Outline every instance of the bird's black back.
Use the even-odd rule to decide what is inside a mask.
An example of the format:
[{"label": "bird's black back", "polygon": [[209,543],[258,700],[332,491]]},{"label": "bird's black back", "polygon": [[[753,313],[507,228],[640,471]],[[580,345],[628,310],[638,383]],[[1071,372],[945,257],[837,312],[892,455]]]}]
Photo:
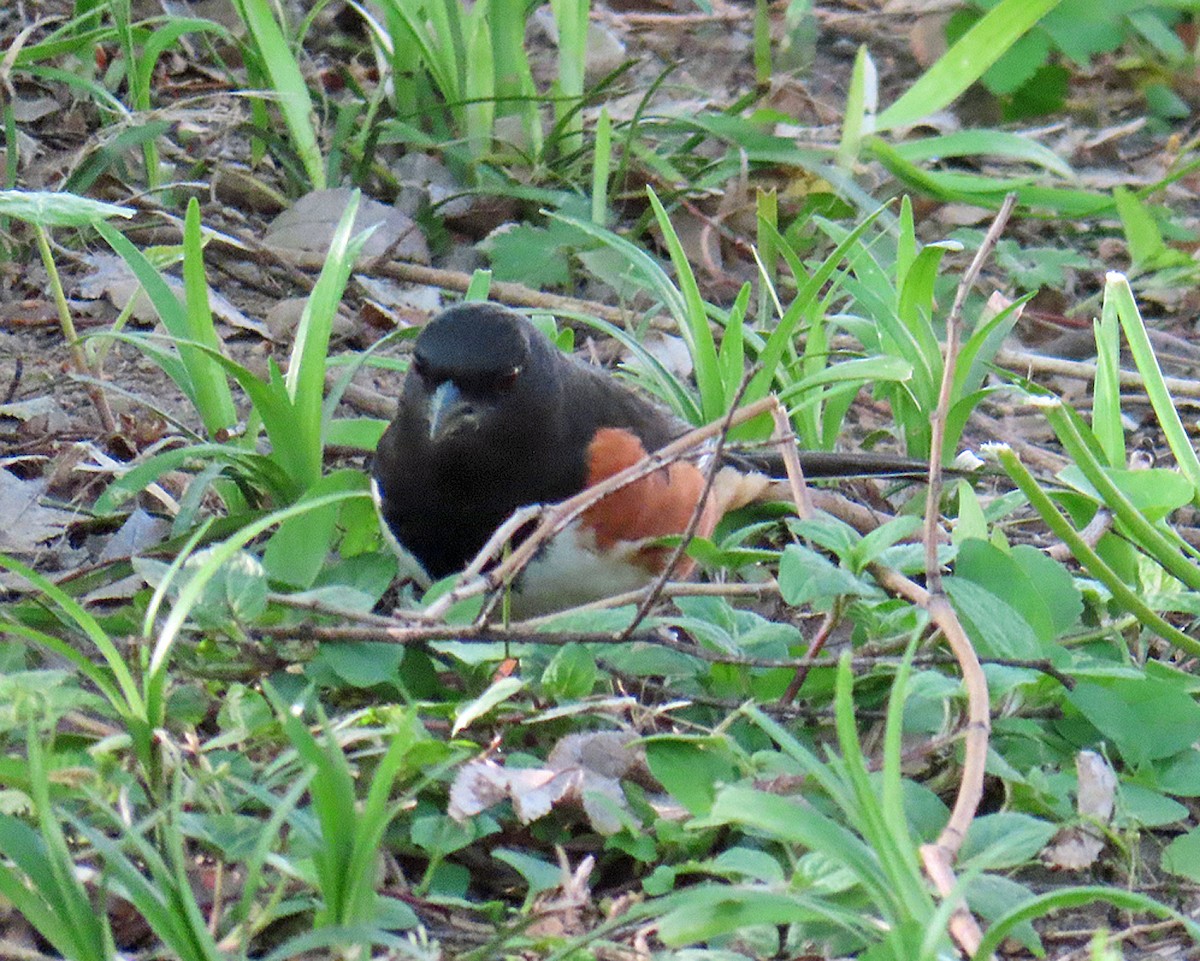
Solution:
[{"label": "bird's black back", "polygon": [[425,412],[429,388],[413,370],[407,375],[396,417],[379,443],[372,472],[381,492],[381,513],[398,541],[435,580],[461,569],[518,507],[558,501],[583,490],[587,476],[587,447],[599,427],[619,427],[635,433],[649,450],[660,448],[680,432],[680,425],[671,416],[604,373],[563,354],[522,315],[492,304],[463,304],[438,316],[418,339],[414,350],[424,369],[465,382],[479,375],[499,353],[509,363],[517,340],[524,346],[520,375],[510,392],[501,393],[477,384],[478,405],[491,405],[493,415],[476,430],[434,445],[429,439]]}]

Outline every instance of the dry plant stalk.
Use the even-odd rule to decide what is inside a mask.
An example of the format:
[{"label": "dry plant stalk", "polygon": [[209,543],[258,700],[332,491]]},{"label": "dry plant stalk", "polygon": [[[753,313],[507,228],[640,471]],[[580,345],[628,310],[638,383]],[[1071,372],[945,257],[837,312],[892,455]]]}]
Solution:
[{"label": "dry plant stalk", "polygon": [[786,412],[777,402],[771,410],[777,433],[779,448],[785,467],[791,498],[800,518],[806,520],[812,518],[815,513],[813,504],[796,447],[794,434]]},{"label": "dry plant stalk", "polygon": [[[952,867],[982,798],[990,719],[987,685],[979,659],[943,590],[941,572],[937,555],[939,506],[942,487],[941,457],[961,337],[962,307],[986,260],[997,243],[1015,204],[1015,194],[1008,194],[957,289],[947,323],[947,339],[938,402],[931,419],[932,429],[929,482],[925,521],[925,572],[928,592],[894,571],[872,570],[879,582],[923,607],[938,626],[959,663],[967,693],[968,720],[964,733],[965,754],[959,789],[950,817],[935,843],[921,846],[920,854],[925,871],[942,898],[955,896],[956,882]],[[950,918],[949,928],[952,937],[967,954],[974,955],[982,939],[981,927],[962,903]]]}]

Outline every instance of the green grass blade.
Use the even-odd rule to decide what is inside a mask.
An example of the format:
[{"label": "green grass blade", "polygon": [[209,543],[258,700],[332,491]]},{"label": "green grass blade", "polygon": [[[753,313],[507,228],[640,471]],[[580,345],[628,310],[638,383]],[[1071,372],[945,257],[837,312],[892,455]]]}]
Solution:
[{"label": "green grass blade", "polygon": [[910,363],[899,358],[886,355],[879,355],[855,359],[832,365],[800,379],[778,393],[780,401],[789,406],[800,396],[819,387],[834,384],[849,384],[858,389],[869,383],[904,382],[911,378],[914,369]]},{"label": "green grass blade", "polygon": [[[209,294],[203,259],[203,244],[198,201],[193,197],[189,202],[185,217],[183,240],[183,272],[186,318],[190,340],[209,346],[215,352],[221,352],[222,345],[215,328],[209,302]],[[217,437],[220,432],[235,425],[237,421],[237,413],[225,374],[218,365],[211,363],[198,363],[190,369],[198,410],[210,437]]]},{"label": "green grass blade", "polygon": [[352,237],[353,222],[358,208],[359,195],[356,190],[351,197],[332,237],[328,254],[317,281],[305,304],[296,333],[285,382],[292,409],[291,422],[286,428],[286,436],[272,437],[273,446],[278,453],[283,443],[295,445],[294,460],[300,473],[295,479],[303,491],[320,477],[323,458],[323,404],[327,354],[332,326],[348,279],[360,250],[372,231],[364,231]]},{"label": "green grass blade", "polygon": [[650,381],[646,388],[660,399],[687,423],[698,425],[701,421],[700,408],[685,383],[671,372],[654,354],[644,348],[635,336],[606,321],[586,316],[577,316],[579,321],[613,338],[632,354],[640,366],[639,375],[643,373]]},{"label": "green grass blade", "polygon": [[559,150],[560,155],[571,156],[583,146],[583,115],[580,109],[584,88],[590,0],[551,0],[551,8],[558,33],[558,72],[555,108],[556,123],[564,131]]},{"label": "green grass blade", "polygon": [[715,420],[725,413],[726,385],[722,384],[721,369],[705,303],[683,247],[664,208],[652,188],[647,187],[647,193],[672,261],[685,308],[681,317],[676,318],[692,358],[697,385],[700,392],[702,415],[706,421]]},{"label": "green grass blade", "polygon": [[877,117],[876,130],[883,131],[912,124],[947,106],[976,81],[1023,35],[1061,0],[1002,0],[978,21],[898,99]]},{"label": "green grass blade", "polygon": [[1104,296],[1105,303],[1112,300],[1136,366],[1143,378],[1147,395],[1181,473],[1192,483],[1200,499],[1200,461],[1184,427],[1166,384],[1127,279],[1121,273],[1111,272],[1107,275]]},{"label": "green grass blade", "polygon": [[227,42],[232,39],[228,29],[215,21],[199,18],[174,16],[155,23],[154,28],[142,47],[141,55],[131,60],[134,65],[133,75],[136,79],[130,82],[139,92],[138,110],[147,110],[151,108],[150,94],[153,84],[153,74],[163,53],[183,36],[194,33],[210,33]]},{"label": "green grass blade", "polygon": [[1150,556],[1193,591],[1200,591],[1200,568],[1182,554],[1177,544],[1172,542],[1153,524],[1143,514],[1109,477],[1089,446],[1074,420],[1062,404],[1042,404],[1047,418],[1068,455],[1095,489],[1116,518]]},{"label": "green grass blade", "polygon": [[1128,912],[1147,913],[1160,917],[1173,919],[1186,930],[1194,943],[1200,942],[1200,925],[1171,908],[1143,894],[1114,887],[1080,886],[1039,895],[993,921],[971,961],[982,961],[991,958],[1002,942],[1018,924],[1061,910],[1076,908],[1096,902],[1106,902]]},{"label": "green grass blade", "polygon": [[594,141],[591,204],[591,218],[594,223],[601,227],[608,226],[608,179],[610,174],[612,151],[612,128],[611,119],[607,108],[601,108],[597,121]]},{"label": "green grass blade", "polygon": [[11,616],[6,612],[0,614],[0,633],[21,638],[52,651],[73,664],[80,674],[96,686],[121,717],[128,717],[129,707],[120,690],[113,682],[112,678],[98,665],[77,649],[68,641],[14,620],[10,622],[3,619]]},{"label": "green grass blade", "polygon": [[464,94],[465,137],[472,157],[479,161],[492,150],[495,138],[495,120],[497,111],[495,77],[495,63],[490,22],[482,13],[487,7],[486,0],[477,0],[477,10],[470,20]]},{"label": "green grass blade", "polygon": [[1097,351],[1097,362],[1093,388],[1092,429],[1110,467],[1123,468],[1126,464],[1124,430],[1121,419],[1120,382],[1120,324],[1116,308],[1116,298],[1104,297],[1100,319],[1094,322],[1094,333]]},{"label": "green grass blade", "polygon": [[[849,819],[878,858],[878,868],[889,880],[889,898],[879,903],[889,905],[896,914],[896,921],[927,917],[933,911],[933,903],[926,892],[916,851],[899,798],[899,771],[894,771],[897,783],[887,789],[892,805],[890,812],[885,810],[872,782],[858,736],[852,694],[853,682],[848,651],[838,661],[835,697],[835,725],[843,759],[840,767],[856,798],[855,808],[846,811]],[[904,692],[894,682],[892,697],[903,700]]]},{"label": "green grass blade", "polygon": [[492,278],[492,270],[476,269],[472,274],[467,290],[464,295],[464,300],[468,302],[482,302],[488,300]]},{"label": "green grass blade", "polygon": [[878,75],[873,61],[865,45],[860,45],[855,60],[845,106],[841,138],[836,157],[836,166],[849,171],[857,161],[859,156],[864,132],[872,130],[878,99]]},{"label": "green grass blade", "polygon": [[744,401],[748,403],[765,397],[770,389],[800,320],[811,307],[844,258],[855,248],[861,238],[883,211],[881,207],[858,223],[810,275],[796,277],[798,289],[794,300],[769,336],[767,342],[757,358],[758,369],[745,392]]},{"label": "green grass blade", "polygon": [[1200,656],[1200,642],[1184,634],[1151,609],[1092,548],[1078,533],[1012,450],[1005,445],[992,445],[984,449],[993,452],[1006,472],[1055,535],[1066,544],[1071,553],[1090,575],[1103,583],[1110,591],[1116,600],[1145,627],[1176,647],[1192,656]]},{"label": "green grass blade", "polygon": [[894,145],[895,154],[913,163],[928,160],[944,160],[951,157],[980,157],[1003,158],[1017,162],[1035,165],[1064,178],[1074,178],[1074,172],[1064,160],[1051,150],[1030,137],[1010,131],[983,129],[969,129],[941,135],[913,140]]},{"label": "green grass blade", "polygon": [[42,841],[49,856],[47,867],[51,880],[42,893],[56,903],[59,923],[67,927],[76,948],[75,958],[103,960],[114,956],[115,950],[107,919],[97,912],[76,874],[76,867],[59,819],[54,812],[50,800],[50,787],[39,733],[30,722],[26,739],[30,772],[30,783]]},{"label": "green grass blade", "polygon": [[268,0],[232,0],[256,46],[296,152],[300,158],[313,190],[326,187],[325,169],[314,121],[315,111],[310,94],[299,66]]},{"label": "green grass blade", "polygon": [[79,627],[100,653],[119,686],[124,703],[124,714],[145,717],[145,705],[137,684],[125,663],[125,659],[98,621],[73,598],[47,578],[13,558],[0,554],[0,566],[23,577]]},{"label": "green grass blade", "polygon": [[322,842],[313,853],[324,904],[316,922],[318,926],[336,925],[363,918],[350,916],[351,903],[348,899],[352,882],[350,871],[359,824],[352,771],[326,720],[324,738],[317,739],[306,724],[280,697],[270,686],[265,685],[285,732],[302,761],[313,769],[313,776],[310,782],[312,809],[320,828]]},{"label": "green grass blade", "polygon": [[98,222],[96,229],[110,246],[127,264],[144,290],[168,333],[178,341],[179,354],[188,376],[186,384],[178,384],[195,407],[200,410],[200,402],[197,393],[197,380],[210,376],[204,369],[211,364],[207,357],[190,346],[191,334],[187,310],[148,258],[122,234],[108,224]]},{"label": "green grass blade", "polygon": [[172,647],[191,610],[199,600],[205,586],[223,565],[256,537],[274,525],[308,510],[366,495],[355,492],[344,492],[300,502],[267,515],[247,525],[221,543],[213,547],[204,564],[199,567],[181,591],[156,640],[147,672],[153,676],[160,676]]}]

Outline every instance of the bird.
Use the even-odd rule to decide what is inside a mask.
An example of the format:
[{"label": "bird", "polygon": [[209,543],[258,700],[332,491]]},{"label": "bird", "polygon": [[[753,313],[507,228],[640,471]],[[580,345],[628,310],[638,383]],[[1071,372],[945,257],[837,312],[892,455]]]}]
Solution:
[{"label": "bird", "polygon": [[[416,339],[394,417],[378,443],[371,468],[371,488],[386,536],[421,587],[461,571],[516,510],[561,501],[623,470],[687,432],[688,425],[605,370],[563,352],[523,314],[497,303],[474,301],[453,305],[430,320]],[[646,586],[662,573],[673,552],[662,544],[664,536],[684,534],[708,487],[705,469],[680,459],[647,475],[596,502],[542,548],[512,586],[512,613],[524,617],[560,610]],[[695,534],[709,537],[722,512],[754,498],[767,484],[762,474],[732,472],[746,481],[728,478],[701,509]],[[801,461],[816,476],[846,473],[844,455],[833,455],[826,468],[810,451]],[[694,562],[680,557],[673,575],[688,577]],[[920,463],[904,460],[910,471]]]}]

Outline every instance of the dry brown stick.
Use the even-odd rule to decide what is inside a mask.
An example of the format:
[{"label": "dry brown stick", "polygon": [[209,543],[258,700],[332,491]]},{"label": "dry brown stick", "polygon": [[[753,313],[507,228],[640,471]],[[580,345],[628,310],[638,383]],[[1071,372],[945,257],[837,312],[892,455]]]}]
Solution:
[{"label": "dry brown stick", "polygon": [[699,24],[737,22],[746,20],[751,15],[744,10],[727,8],[723,10],[714,9],[712,13],[681,13],[675,14],[631,13],[622,13],[618,15],[621,22],[632,28],[655,27],[653,28],[690,27]]},{"label": "dry brown stick", "polygon": [[[454,604],[508,584],[529,562],[547,541],[602,498],[666,466],[720,433],[766,412],[778,402],[772,396],[735,411],[733,415],[691,431],[628,468],[559,503],[533,510],[542,516],[535,531],[511,552],[508,558],[489,572],[473,577],[446,594],[423,612],[413,612],[411,616],[427,621],[440,619]],[[517,524],[512,518],[500,527],[468,570],[480,569],[489,558],[485,552],[494,550],[532,518],[526,514]]]},{"label": "dry brown stick", "polygon": [[[1113,528],[1114,520],[1112,513],[1106,508],[1100,508],[1084,528],[1078,532],[1080,538],[1091,548],[1095,548],[1101,538]],[[1045,554],[1060,563],[1066,563],[1074,558],[1070,547],[1066,543],[1059,541],[1046,549]]]},{"label": "dry brown stick", "polygon": [[[636,312],[594,301],[547,293],[512,282],[493,281],[488,289],[492,299],[509,305],[557,312],[585,314],[623,325],[640,315]],[[423,284],[457,292],[466,292],[474,275],[467,272],[438,268],[402,261],[378,263],[371,257],[359,257],[355,269],[407,282]],[[258,244],[254,252],[259,256],[268,257],[284,265],[298,267],[308,270],[320,270],[326,258],[323,254],[301,251],[277,250]],[[661,326],[675,327],[673,323],[665,321]]]},{"label": "dry brown stick", "polygon": [[[736,597],[763,599],[778,593],[778,583],[773,579],[755,583],[736,583],[677,581],[668,581],[659,592],[662,597],[687,597],[691,596]],[[610,609],[640,602],[647,595],[649,588],[644,587],[559,611],[521,621],[517,624],[523,628],[531,628],[550,623],[563,615]]]},{"label": "dry brown stick", "polygon": [[487,565],[516,534],[526,524],[545,515],[552,505],[533,504],[519,508],[495,531],[462,573],[460,581],[464,584],[482,576]]},{"label": "dry brown stick", "polygon": [[[954,897],[957,886],[952,867],[981,800],[990,726],[989,703],[986,681],[976,654],[943,590],[938,550],[938,523],[942,485],[941,459],[960,343],[963,306],[986,260],[997,243],[1015,204],[1015,194],[1008,194],[959,285],[947,322],[947,339],[938,402],[931,419],[932,427],[929,485],[927,495],[925,525],[925,572],[928,592],[891,571],[886,576],[895,587],[923,595],[921,604],[939,627],[960,664],[967,693],[968,712],[963,769],[952,815],[934,844],[922,845],[920,852],[924,869],[942,898]],[[975,955],[983,935],[980,927],[964,904],[957,905],[949,923],[951,936],[968,955]]]},{"label": "dry brown stick", "polygon": [[118,432],[117,424],[101,384],[102,378],[101,361],[94,362],[87,357],[75,327],[71,308],[64,291],[60,274],[55,267],[54,257],[48,232],[40,226],[35,225],[34,232],[37,247],[46,271],[61,330],[77,375],[82,379],[86,390],[94,405],[104,434],[110,438]]},{"label": "dry brown stick", "polygon": [[[817,489],[808,491],[813,504],[814,509],[830,515],[844,522],[861,534],[867,534],[893,519],[891,515],[851,500],[844,495],[832,490]],[[779,500],[786,499],[780,495]]]},{"label": "dry brown stick", "polygon": [[[562,631],[544,632],[541,628],[550,620],[549,616],[514,623],[505,627],[490,625],[422,625],[399,626],[389,618],[357,612],[348,612],[279,594],[271,600],[301,610],[309,610],[328,615],[344,615],[353,625],[322,625],[310,623],[254,628],[253,638],[317,641],[323,643],[347,643],[374,642],[404,645],[448,640],[483,643],[526,643],[559,646],[575,643],[610,645],[627,643],[609,631]],[[651,629],[631,640],[640,643],[664,647],[710,663],[771,670],[796,667],[796,658],[763,658],[703,648],[690,641],[678,640],[657,629]],[[681,582],[669,585],[664,593],[714,597],[722,592],[751,597],[753,585],[722,585]],[[1075,681],[1043,659],[987,658],[988,664],[1039,671],[1069,689]],[[902,661],[898,654],[853,656],[850,661],[851,668],[897,665]],[[949,654],[928,654],[911,658],[914,666],[956,664],[958,660]],[[117,730],[92,720],[89,732],[108,736]],[[810,665],[830,669],[836,667],[836,661],[826,660]],[[632,592],[624,601],[635,600],[638,592]],[[776,585],[771,583],[760,586],[774,590]]]},{"label": "dry brown stick", "polygon": [[[387,395],[373,389],[350,383],[345,386],[342,396],[342,401],[361,413],[389,420],[396,415],[397,399],[395,395]],[[327,388],[332,389],[344,374],[343,368],[332,368],[327,372],[325,381]]]},{"label": "dry brown stick", "polygon": [[[597,317],[623,326],[638,316],[637,312],[587,300],[542,292],[516,283],[493,280],[489,291],[491,298],[509,305],[567,313],[580,313]],[[381,266],[377,272],[395,279],[427,284],[461,292],[466,292],[472,278],[470,274],[402,262],[393,262]],[[673,328],[673,322],[666,325]]]},{"label": "dry brown stick", "polygon": [[1038,446],[1017,436],[1015,431],[1003,421],[976,410],[972,412],[972,425],[997,440],[1007,443],[1029,467],[1037,471],[1050,475],[1055,475],[1070,464],[1070,460],[1056,453]]},{"label": "dry brown stick", "polygon": [[[589,315],[621,325],[641,316],[637,311],[615,307],[595,301],[542,292],[514,282],[493,281],[488,292],[494,300],[513,306],[545,310],[560,313]],[[379,263],[379,257],[359,256],[354,267],[354,271],[466,293],[474,274],[397,260]],[[326,254],[272,247],[249,235],[224,235],[217,233],[210,238],[214,244],[230,247],[242,254],[249,254],[257,260],[275,262],[288,271],[319,271],[324,265]],[[651,318],[650,326],[662,329],[675,329],[674,321],[665,318]],[[304,286],[311,286],[312,280],[300,274]]]},{"label": "dry brown stick", "polygon": [[[997,352],[995,359],[998,364],[1007,368],[1055,375],[1088,381],[1095,380],[1096,364],[1047,356],[1042,354],[1005,348]],[[1164,383],[1173,396],[1195,398],[1200,397],[1200,380],[1165,376]],[[1139,373],[1120,369],[1117,382],[1124,387],[1134,387],[1144,390],[1145,382]]]},{"label": "dry brown stick", "polygon": [[[792,501],[800,518],[805,521],[815,516],[814,506],[805,480],[790,421],[782,405],[777,404],[772,410],[776,433],[779,438],[779,447],[784,464]],[[836,604],[834,609],[827,614],[815,637],[798,665],[791,681],[778,703],[782,707],[791,703],[806,679],[809,669],[830,635],[840,616],[840,607]]]},{"label": "dry brown stick", "polygon": [[[990,727],[987,684],[979,660],[954,611],[945,595],[934,595],[893,569],[872,563],[867,568],[879,584],[889,591],[925,609],[934,623],[942,632],[962,672],[967,695],[968,721],[964,731],[964,760],[959,789],[951,815],[936,841],[922,846],[920,852],[925,871],[942,897],[951,897],[956,887],[952,866],[981,799]],[[964,907],[959,907],[950,921],[951,935],[969,956],[974,954],[982,938],[982,933],[976,921]]]},{"label": "dry brown stick", "polygon": [[818,657],[841,620],[843,606],[839,600],[823,618],[822,622],[796,667],[795,671],[785,691],[776,702],[780,705],[792,704],[807,678]]},{"label": "dry brown stick", "polygon": [[956,295],[946,322],[947,334],[942,377],[937,404],[931,418],[931,446],[929,484],[927,492],[925,524],[926,579],[930,592],[940,594],[942,590],[940,566],[937,555],[939,540],[936,536],[943,479],[941,465],[947,419],[951,402],[961,338],[963,306],[984,264],[998,241],[1015,205],[1016,194],[1008,194],[957,288]]},{"label": "dry brown stick", "polygon": [[777,403],[771,410],[776,432],[778,445],[784,464],[791,498],[801,520],[808,520],[815,516],[814,506],[806,483],[791,424],[783,406]]}]

